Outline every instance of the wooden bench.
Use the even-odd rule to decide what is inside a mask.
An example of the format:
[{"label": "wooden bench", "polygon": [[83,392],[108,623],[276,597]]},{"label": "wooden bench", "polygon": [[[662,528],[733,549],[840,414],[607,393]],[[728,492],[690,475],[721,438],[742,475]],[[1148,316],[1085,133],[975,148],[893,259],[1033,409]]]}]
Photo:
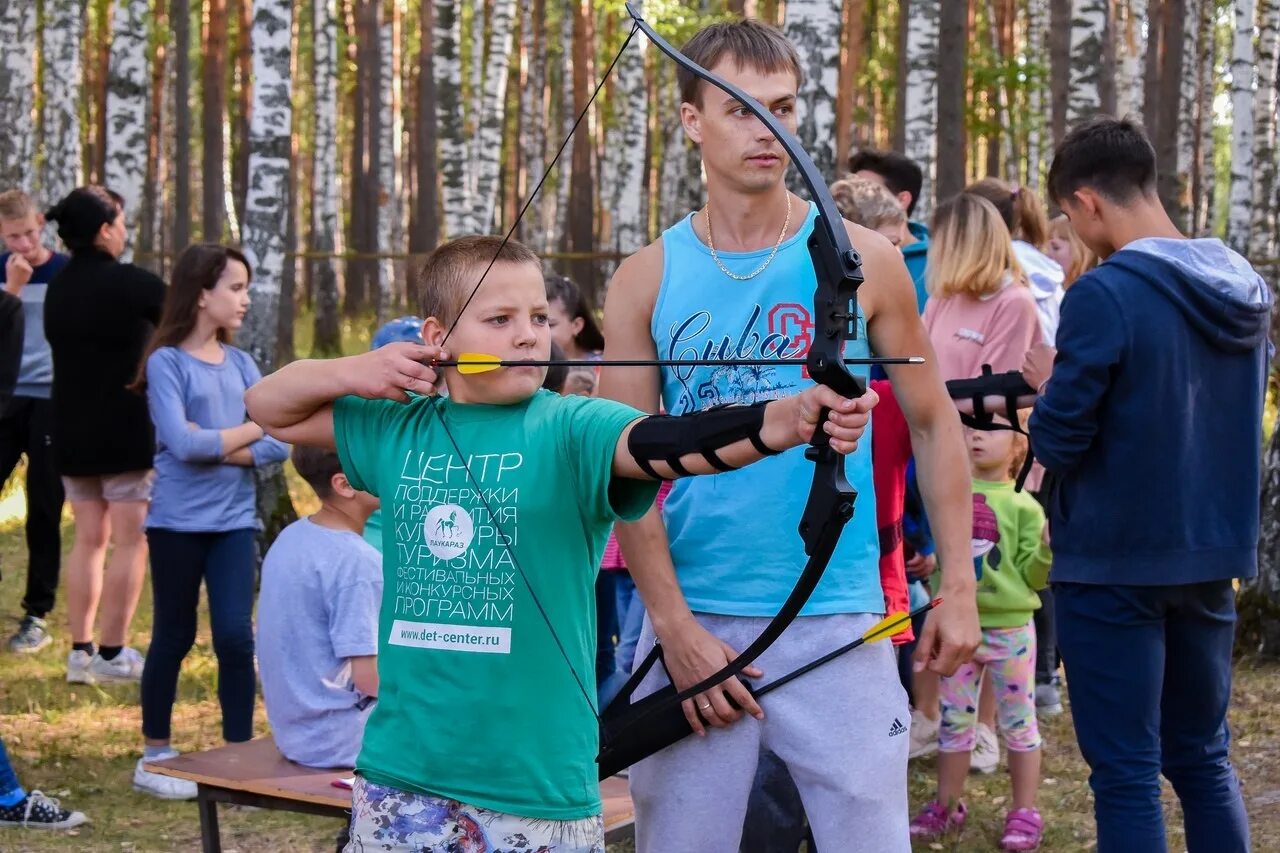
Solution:
[{"label": "wooden bench", "polygon": [[[304,767],[289,761],[280,754],[271,738],[267,737],[146,764],[146,769],[164,775],[196,782],[203,853],[221,853],[217,808],[219,803],[223,803],[349,819],[351,808],[351,791],[333,786],[335,780],[352,777],[352,770],[327,770]],[[626,780],[615,777],[600,784],[607,843],[630,838],[634,831],[634,812]]]}]

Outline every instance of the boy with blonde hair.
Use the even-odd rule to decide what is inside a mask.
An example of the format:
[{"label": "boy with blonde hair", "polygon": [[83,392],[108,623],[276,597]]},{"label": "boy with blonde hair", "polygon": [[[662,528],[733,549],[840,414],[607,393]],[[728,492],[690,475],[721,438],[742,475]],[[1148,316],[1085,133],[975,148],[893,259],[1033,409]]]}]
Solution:
[{"label": "boy with blonde hair", "polygon": [[[386,510],[384,578],[378,654],[381,690],[357,761],[350,849],[418,850],[459,842],[586,852],[604,850],[596,755],[594,580],[613,521],[637,518],[649,508],[661,479],[739,467],[807,441],[822,428],[838,453],[853,451],[876,397],[845,399],[825,385],[758,406],[739,406],[683,418],[653,417],[612,401],[541,390],[545,366],[511,366],[468,376],[447,362],[449,352],[486,352],[506,361],[547,360],[551,341],[545,285],[538,257],[522,245],[492,237],[463,237],[434,250],[417,274],[425,346],[402,342],[351,358],[291,363],[246,393],[250,416],[270,434],[295,444],[336,448],[351,486],[381,497]],[[448,399],[433,394],[442,376],[448,387]],[[819,426],[823,407],[833,414]]]}]

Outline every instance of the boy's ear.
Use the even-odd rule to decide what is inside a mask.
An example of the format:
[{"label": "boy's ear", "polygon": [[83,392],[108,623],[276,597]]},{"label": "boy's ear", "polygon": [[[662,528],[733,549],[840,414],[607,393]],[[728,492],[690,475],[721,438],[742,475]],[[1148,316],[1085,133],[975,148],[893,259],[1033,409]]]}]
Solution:
[{"label": "boy's ear", "polygon": [[346,499],[349,499],[355,495],[356,491],[352,486],[344,473],[340,472],[333,475],[330,480],[331,493]]},{"label": "boy's ear", "polygon": [[1067,203],[1075,210],[1091,219],[1097,219],[1101,212],[1103,201],[1102,197],[1093,189],[1086,187],[1081,187],[1072,193],[1072,199]]},{"label": "boy's ear", "polygon": [[422,340],[427,344],[438,346],[447,334],[447,328],[436,317],[429,317],[423,322],[422,333]]}]

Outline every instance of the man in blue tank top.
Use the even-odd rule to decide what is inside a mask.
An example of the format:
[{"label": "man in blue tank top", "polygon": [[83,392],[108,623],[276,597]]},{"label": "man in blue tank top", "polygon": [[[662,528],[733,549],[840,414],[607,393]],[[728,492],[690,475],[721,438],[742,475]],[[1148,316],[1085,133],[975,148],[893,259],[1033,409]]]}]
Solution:
[{"label": "man in blue tank top", "polygon": [[[906,780],[909,710],[888,643],[861,648],[797,680],[758,705],[736,678],[698,695],[683,709],[697,734],[635,765],[631,774],[639,851],[737,851],[757,760],[763,747],[785,761],[797,783],[820,850],[909,852]],[[605,312],[606,361],[621,358],[777,358],[804,356],[810,343],[815,275],[806,245],[817,209],[785,188],[787,157],[769,130],[733,98],[680,72],[684,132],[702,149],[708,203],[621,264],[610,284]],[[676,482],[663,512],[617,528],[619,540],[648,611],[640,648],[662,642],[667,667],[679,688],[710,676],[757,636],[789,593],[806,559],[796,528],[811,484],[812,466],[797,449],[741,471]],[[846,223],[851,240],[863,257],[866,284],[860,288],[859,333],[845,355],[926,355],[928,364],[890,369],[890,378],[908,421],[943,572],[943,604],[929,615],[915,664],[949,675],[973,652],[979,637],[970,546],[971,505],[968,463],[958,417],[946,393],[917,313],[912,282],[896,248],[874,232]],[[883,614],[869,440],[847,460],[847,474],[861,497],[822,580],[800,616],[745,674],[752,679],[785,673],[860,635]],[[680,414],[726,403],[751,403],[793,393],[810,382],[799,366],[613,369],[603,371],[601,393],[644,410]],[[683,49],[688,56],[765,104],[793,133],[801,68],[794,48],[777,30],[751,20],[704,28]],[[663,687],[667,676],[656,666],[635,698]]]}]

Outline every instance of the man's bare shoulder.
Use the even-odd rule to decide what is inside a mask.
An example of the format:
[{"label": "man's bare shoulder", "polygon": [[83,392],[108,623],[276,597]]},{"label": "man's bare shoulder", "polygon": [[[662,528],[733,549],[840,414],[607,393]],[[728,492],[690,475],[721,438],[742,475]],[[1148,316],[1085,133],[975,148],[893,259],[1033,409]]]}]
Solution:
[{"label": "man's bare shoulder", "polygon": [[868,321],[889,301],[908,300],[915,304],[915,291],[900,250],[881,234],[866,227],[843,221],[851,242],[861,257],[864,282],[859,289],[859,302]]},{"label": "man's bare shoulder", "polygon": [[623,260],[615,271],[609,283],[606,304],[606,315],[611,308],[625,306],[628,313],[641,309],[647,309],[647,313],[651,315],[661,283],[664,269],[664,253],[661,237]]}]

